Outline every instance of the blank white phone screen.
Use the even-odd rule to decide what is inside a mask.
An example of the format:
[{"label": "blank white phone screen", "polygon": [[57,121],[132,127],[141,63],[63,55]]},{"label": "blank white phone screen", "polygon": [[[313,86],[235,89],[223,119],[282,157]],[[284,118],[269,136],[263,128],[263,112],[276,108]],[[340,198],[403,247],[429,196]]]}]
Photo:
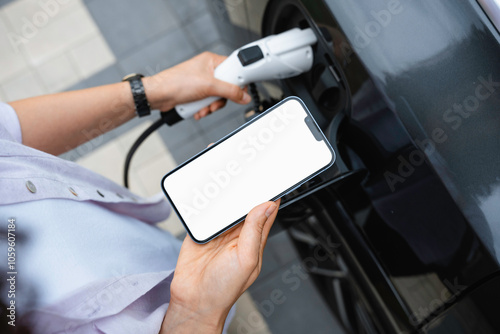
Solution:
[{"label": "blank white phone screen", "polygon": [[235,133],[164,177],[163,186],[165,192],[192,236],[198,242],[204,242],[245,216],[255,206],[283,194],[319,171],[333,164],[335,155],[329,143],[313,134],[305,120],[311,117],[297,99],[291,98],[247,126],[240,129]]}]

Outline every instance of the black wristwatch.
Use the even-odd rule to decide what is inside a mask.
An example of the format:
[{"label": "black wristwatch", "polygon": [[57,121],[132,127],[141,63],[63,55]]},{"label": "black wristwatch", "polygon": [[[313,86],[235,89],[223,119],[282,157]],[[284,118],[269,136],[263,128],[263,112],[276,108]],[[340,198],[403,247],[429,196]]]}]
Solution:
[{"label": "black wristwatch", "polygon": [[144,77],[142,74],[133,73],[126,76],[121,81],[129,81],[131,88],[136,110],[137,115],[140,117],[150,115],[151,111],[149,103],[146,96],[144,87],[141,79]]}]

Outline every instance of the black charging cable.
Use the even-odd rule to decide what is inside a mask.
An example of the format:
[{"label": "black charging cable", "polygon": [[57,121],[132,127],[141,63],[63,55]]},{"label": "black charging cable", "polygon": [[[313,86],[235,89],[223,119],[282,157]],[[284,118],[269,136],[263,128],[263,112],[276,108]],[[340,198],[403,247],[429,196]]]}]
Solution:
[{"label": "black charging cable", "polygon": [[[125,188],[129,188],[128,176],[131,162],[133,156],[139,147],[152,133],[158,129],[164,124],[168,125],[172,125],[182,120],[182,119],[177,112],[176,113],[175,108],[165,112],[160,112],[161,118],[156,121],[143,132],[134,143],[130,149],[127,155],[125,160],[123,180]],[[259,95],[255,84],[251,83],[249,86],[249,91],[254,103],[255,109],[259,110],[258,109],[261,104]]]},{"label": "black charging cable", "polygon": [[143,132],[134,143],[130,149],[125,160],[124,171],[124,179],[123,179],[125,187],[129,188],[128,177],[130,165],[132,158],[136,151],[139,147],[150,135],[164,124],[170,124],[169,118],[175,113],[167,112],[160,112],[161,118],[156,121]]},{"label": "black charging cable", "polygon": [[254,107],[258,111],[261,105],[260,97],[255,83],[251,83],[248,85],[248,89],[253,101]]}]

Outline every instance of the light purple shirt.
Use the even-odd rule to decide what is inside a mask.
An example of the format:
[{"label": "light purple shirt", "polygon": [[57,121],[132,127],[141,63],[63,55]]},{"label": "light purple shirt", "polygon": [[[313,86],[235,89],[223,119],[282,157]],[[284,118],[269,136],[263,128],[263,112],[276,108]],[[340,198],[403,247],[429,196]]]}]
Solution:
[{"label": "light purple shirt", "polygon": [[[162,196],[149,199],[140,198],[117,184],[76,164],[25,146],[21,144],[22,136],[16,113],[9,105],[0,102],[0,226],[2,235],[7,232],[7,220],[12,217],[16,218],[16,279],[17,325],[20,318],[31,325],[33,333],[158,333],[170,298],[169,288],[181,243],[167,233],[149,224],[164,220],[170,214],[170,207]],[[6,292],[2,291],[1,299],[5,303]],[[3,278],[7,271],[5,267],[1,267]]]},{"label": "light purple shirt", "polygon": [[[102,176],[82,167],[77,164],[31,148],[21,144],[22,134],[17,116],[12,108],[8,104],[0,103],[0,204],[10,204],[50,198],[67,199],[79,201],[91,201],[115,212],[127,215],[148,223],[154,223],[164,220],[170,214],[170,207],[163,197],[156,197],[149,199],[144,199],[132,193],[127,189]],[[27,182],[31,182],[36,188],[36,192],[28,191]]]}]

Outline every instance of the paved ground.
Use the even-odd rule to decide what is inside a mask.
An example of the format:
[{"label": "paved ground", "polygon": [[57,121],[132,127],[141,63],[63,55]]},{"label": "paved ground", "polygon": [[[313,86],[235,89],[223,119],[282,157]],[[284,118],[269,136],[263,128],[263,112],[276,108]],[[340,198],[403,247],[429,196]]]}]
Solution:
[{"label": "paved ground", "polygon": [[[7,102],[31,96],[89,87],[120,81],[125,74],[136,72],[150,75],[183,61],[205,50],[228,55],[234,46],[220,36],[222,0],[150,0],[146,2],[129,0],[0,0],[0,99]],[[263,272],[254,286],[239,300],[238,313],[232,324],[230,333],[330,333],[336,325],[309,279],[301,280],[301,289],[291,290],[282,277],[289,270],[300,263],[285,232],[271,238],[265,254]],[[231,104],[223,110],[200,121],[185,121],[171,128],[165,127],[153,135],[143,144],[133,160],[130,175],[131,189],[141,195],[150,196],[160,192],[160,178],[175,166],[234,129],[243,123],[243,109]],[[156,117],[137,119],[62,156],[100,173],[121,184],[123,164],[128,149],[141,132],[153,121]],[[185,232],[176,216],[172,216],[160,225],[181,238]],[[283,292],[279,304],[274,303],[273,292],[277,289]]]}]

